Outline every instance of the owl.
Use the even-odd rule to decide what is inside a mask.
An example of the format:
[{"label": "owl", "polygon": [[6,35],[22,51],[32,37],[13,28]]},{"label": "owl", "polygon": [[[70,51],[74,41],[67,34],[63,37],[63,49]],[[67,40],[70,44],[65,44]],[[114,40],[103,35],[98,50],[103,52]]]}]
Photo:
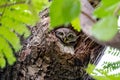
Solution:
[{"label": "owl", "polygon": [[67,53],[74,54],[74,47],[76,43],[76,41],[78,38],[75,32],[72,30],[66,27],[67,28],[60,27],[62,28],[59,28],[54,31],[55,33],[55,35],[59,41],[60,42],[57,42],[58,46],[59,44],[60,50],[62,53]]},{"label": "owl", "polygon": [[68,28],[59,28],[55,30],[55,34],[56,36],[64,45],[69,46],[75,46],[77,38],[78,38],[75,32]]}]

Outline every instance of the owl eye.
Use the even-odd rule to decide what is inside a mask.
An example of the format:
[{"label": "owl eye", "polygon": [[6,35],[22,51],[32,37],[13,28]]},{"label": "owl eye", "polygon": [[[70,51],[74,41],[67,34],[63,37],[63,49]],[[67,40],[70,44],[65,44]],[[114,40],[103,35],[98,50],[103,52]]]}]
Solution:
[{"label": "owl eye", "polygon": [[64,35],[63,32],[58,32],[58,36],[59,35],[63,36]]},{"label": "owl eye", "polygon": [[68,37],[70,39],[74,38],[74,35],[73,34],[69,34]]}]

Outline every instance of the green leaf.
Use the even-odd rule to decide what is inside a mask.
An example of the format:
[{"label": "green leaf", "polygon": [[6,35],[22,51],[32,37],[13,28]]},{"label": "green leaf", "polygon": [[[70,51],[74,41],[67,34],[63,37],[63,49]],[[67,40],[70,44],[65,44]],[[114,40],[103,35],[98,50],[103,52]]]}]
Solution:
[{"label": "green leaf", "polygon": [[[3,42],[1,43],[0,44],[1,44],[0,47],[0,52],[2,52],[2,54],[6,57],[9,64],[12,65],[16,60],[15,55],[14,57],[13,52],[10,46],[6,40],[4,38],[0,37],[0,42]],[[2,64],[3,64],[3,63],[2,62]]]},{"label": "green leaf", "polygon": [[33,11],[34,9],[37,13],[37,15],[40,11],[41,10],[49,6],[51,4],[47,1],[49,0],[32,0],[32,4],[30,5],[30,9],[31,7]]},{"label": "green leaf", "polygon": [[74,19],[71,23],[74,29],[78,31],[79,33],[81,29],[80,23],[80,19],[78,17]]},{"label": "green leaf", "polygon": [[0,36],[1,36],[9,42],[10,42],[13,47],[15,50],[16,51],[18,51],[21,47],[19,38],[16,36],[16,34],[10,31],[6,28],[2,26],[1,28],[0,26]]},{"label": "green leaf", "polygon": [[[29,36],[30,35],[30,31],[28,29],[25,24],[22,23],[13,19],[14,18],[5,17],[1,19],[3,20],[0,22],[2,22],[2,26],[3,26],[7,28],[11,31],[14,31],[19,34],[22,35],[23,35],[23,33],[25,38]],[[7,23],[7,24],[6,25],[6,23]]]},{"label": "green leaf", "polygon": [[6,62],[4,58],[0,58],[0,67],[3,68],[6,66]]},{"label": "green leaf", "polygon": [[[33,12],[29,9],[29,6],[27,4],[20,4],[20,5],[16,5],[11,7],[10,9],[8,9],[8,11],[6,11],[8,14],[6,14],[9,17],[13,18],[15,21],[18,21],[24,23],[24,24],[32,25],[32,26],[35,25],[38,20],[38,17],[37,14],[34,14],[35,12]],[[9,15],[8,15],[9,14]]]},{"label": "green leaf", "polygon": [[87,72],[87,73],[91,74],[95,68],[95,65],[89,64],[86,70]]},{"label": "green leaf", "polygon": [[47,4],[49,7],[50,2],[49,4],[48,0],[1,0],[0,3],[0,66],[1,68],[5,67],[6,63],[7,62],[4,60],[8,60],[7,61],[10,65],[14,64],[14,63],[16,60],[15,56],[14,56],[12,48],[17,52],[21,47],[20,42],[20,40],[15,33],[18,33],[19,35],[23,35],[23,33],[25,38],[29,36],[30,34],[30,32],[26,26],[27,25],[32,26],[36,25],[37,22],[39,18],[39,13],[41,10],[42,9],[47,7]]},{"label": "green leaf", "polygon": [[[0,52],[0,67],[3,68],[5,67],[6,63],[6,62],[2,53],[1,54],[1,49]],[[0,41],[1,41],[1,40],[0,39]]]},{"label": "green leaf", "polygon": [[118,29],[117,22],[117,18],[113,16],[108,16],[104,18],[99,21],[93,26],[92,31],[93,36],[94,36],[98,39],[102,41],[107,41],[113,38],[116,34],[118,30],[117,27]]},{"label": "green leaf", "polygon": [[120,0],[102,0],[101,2],[104,6],[109,7],[107,6],[111,6],[115,4],[120,2]]},{"label": "green leaf", "polygon": [[78,0],[53,0],[53,1],[50,7],[50,15],[51,27],[53,27],[53,28],[57,26],[65,24],[70,22],[74,19],[79,16],[80,12],[80,1]]},{"label": "green leaf", "polygon": [[103,4],[102,4],[99,6],[97,6],[99,7],[94,10],[94,16],[96,16],[98,18],[104,18],[104,17],[109,15],[113,16],[115,14],[115,10],[119,7],[119,3],[117,3],[115,4],[110,6],[106,6]]},{"label": "green leaf", "polygon": [[6,0],[0,0],[0,5],[6,4],[8,1]]},{"label": "green leaf", "polygon": [[1,35],[0,38],[0,66],[1,68],[5,67],[6,63],[5,59],[3,58],[6,58],[9,64],[12,65],[16,60],[16,59],[13,54],[13,52],[9,44],[8,43],[7,39],[6,41]]}]

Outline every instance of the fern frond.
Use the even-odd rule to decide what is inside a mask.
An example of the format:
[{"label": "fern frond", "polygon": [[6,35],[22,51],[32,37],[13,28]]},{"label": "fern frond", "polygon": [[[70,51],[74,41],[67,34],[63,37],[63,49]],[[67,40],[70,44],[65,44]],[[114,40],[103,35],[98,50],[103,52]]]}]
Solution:
[{"label": "fern frond", "polygon": [[117,56],[118,57],[119,56],[120,58],[120,50],[117,49],[112,47],[108,47],[107,49],[107,53],[113,55],[113,56]]},{"label": "fern frond", "polygon": [[25,34],[24,35],[25,38],[29,36],[30,34],[30,32],[26,26],[26,25],[33,26],[36,24],[39,18],[39,13],[41,10],[42,9],[49,4],[48,0],[31,0],[31,2],[26,2],[30,0],[0,0],[0,66],[1,68],[5,67],[5,66],[7,62],[11,65],[16,61],[16,58],[14,57],[13,50],[14,49],[16,53],[21,47],[20,40],[18,36],[17,35],[17,34],[21,35]]},{"label": "fern frond", "polygon": [[111,71],[113,71],[120,68],[120,61],[116,61],[118,62],[104,62],[103,67],[104,69],[110,72]]}]

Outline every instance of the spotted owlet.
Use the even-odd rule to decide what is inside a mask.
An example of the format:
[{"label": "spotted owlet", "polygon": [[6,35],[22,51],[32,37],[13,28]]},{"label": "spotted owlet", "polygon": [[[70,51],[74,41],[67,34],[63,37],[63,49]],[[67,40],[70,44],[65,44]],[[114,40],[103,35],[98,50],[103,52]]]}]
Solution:
[{"label": "spotted owlet", "polygon": [[60,41],[64,44],[68,46],[74,46],[78,37],[77,36],[75,33],[75,32],[68,28],[60,28],[56,30],[55,33],[56,37],[59,38]]}]

